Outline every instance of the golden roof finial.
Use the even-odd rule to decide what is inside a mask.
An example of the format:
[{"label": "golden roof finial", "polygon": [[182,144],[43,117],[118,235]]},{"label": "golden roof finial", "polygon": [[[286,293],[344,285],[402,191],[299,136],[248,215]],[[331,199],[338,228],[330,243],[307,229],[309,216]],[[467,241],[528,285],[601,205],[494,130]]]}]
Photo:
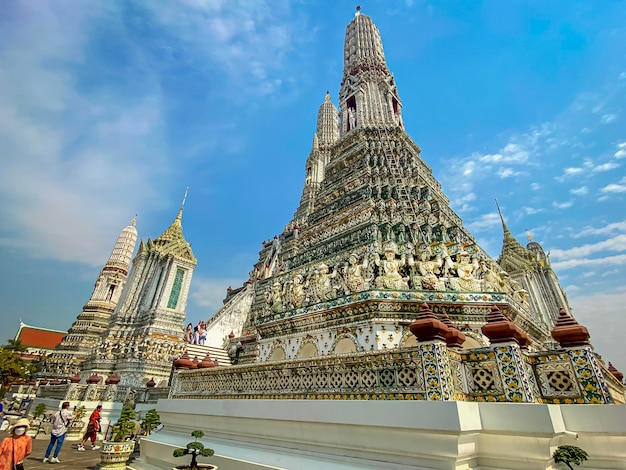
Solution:
[{"label": "golden roof finial", "polygon": [[328,102],[331,100],[330,93],[327,89],[325,97],[325,101]]},{"label": "golden roof finial", "polygon": [[136,219],[138,215],[139,214],[135,214],[135,216],[131,221],[131,226],[135,227],[136,225]]},{"label": "golden roof finial", "polygon": [[360,14],[361,6],[359,5],[357,5],[356,10],[355,16],[359,16]]},{"label": "golden roof finial", "polygon": [[176,220],[180,222],[182,219],[182,214],[186,200],[188,194],[189,186],[187,186],[185,190],[185,192],[179,211],[177,215]]},{"label": "golden roof finial", "polygon": [[531,242],[533,241],[533,237],[529,229],[528,228],[524,229],[526,230],[526,234],[529,241]]}]

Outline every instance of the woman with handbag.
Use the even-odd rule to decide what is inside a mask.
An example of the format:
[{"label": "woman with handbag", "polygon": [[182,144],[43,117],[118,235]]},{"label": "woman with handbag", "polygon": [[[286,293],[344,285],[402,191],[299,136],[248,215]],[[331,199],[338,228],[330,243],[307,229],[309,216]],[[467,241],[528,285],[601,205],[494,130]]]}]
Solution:
[{"label": "woman with handbag", "polygon": [[[62,409],[55,414],[52,419],[52,427],[49,444],[46,450],[43,463],[60,463],[58,457],[66,435],[67,429],[70,425],[73,419],[73,415],[69,410],[70,402],[65,401],[62,405]],[[53,455],[50,459],[50,456],[55,446]]]},{"label": "woman with handbag", "polygon": [[101,418],[100,414],[102,409],[102,405],[98,405],[95,409],[90,416],[88,425],[84,436],[78,446],[77,451],[84,451],[85,449],[84,445],[87,440],[91,440],[91,449],[96,450],[100,448],[100,446],[96,445],[97,434],[100,429],[100,422]]},{"label": "woman with handbag", "polygon": [[0,445],[0,470],[24,470],[23,460],[32,452],[32,440],[30,436],[26,435],[26,431],[30,428],[30,421],[26,418],[22,418],[9,427],[10,436],[5,438]]}]

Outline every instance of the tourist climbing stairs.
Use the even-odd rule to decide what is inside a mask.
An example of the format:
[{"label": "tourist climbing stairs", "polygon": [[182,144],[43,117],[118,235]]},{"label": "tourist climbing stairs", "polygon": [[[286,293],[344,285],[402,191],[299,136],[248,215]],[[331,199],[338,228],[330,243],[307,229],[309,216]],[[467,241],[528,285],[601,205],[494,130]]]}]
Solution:
[{"label": "tourist climbing stairs", "polygon": [[208,353],[213,361],[217,360],[219,366],[226,367],[232,366],[228,354],[224,349],[206,345],[186,344],[186,350],[191,360],[197,357],[198,361],[202,361]]}]

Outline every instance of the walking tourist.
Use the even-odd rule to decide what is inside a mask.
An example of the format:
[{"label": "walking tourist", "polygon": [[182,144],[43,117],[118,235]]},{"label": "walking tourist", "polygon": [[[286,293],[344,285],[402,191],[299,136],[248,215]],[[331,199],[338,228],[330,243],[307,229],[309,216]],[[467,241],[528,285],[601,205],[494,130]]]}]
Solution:
[{"label": "walking tourist", "polygon": [[[50,441],[47,448],[43,459],[43,463],[49,462],[52,463],[60,463],[58,457],[66,435],[68,427],[73,419],[73,413],[69,411],[70,403],[66,401],[67,402],[63,402],[61,410],[54,414],[52,418],[52,428],[50,437]],[[49,457],[54,448],[53,457]]]},{"label": "walking tourist", "polygon": [[78,451],[85,451],[84,443],[89,439],[91,442],[91,449],[96,450],[100,448],[100,446],[96,445],[97,435],[101,427],[100,425],[102,405],[98,405],[95,409],[90,416],[89,421],[86,432],[81,441],[78,445]]},{"label": "walking tourist", "polygon": [[30,421],[26,418],[22,418],[9,427],[10,435],[4,439],[0,445],[0,470],[24,470],[23,463],[25,459],[32,451],[32,438],[25,434],[30,427]]}]

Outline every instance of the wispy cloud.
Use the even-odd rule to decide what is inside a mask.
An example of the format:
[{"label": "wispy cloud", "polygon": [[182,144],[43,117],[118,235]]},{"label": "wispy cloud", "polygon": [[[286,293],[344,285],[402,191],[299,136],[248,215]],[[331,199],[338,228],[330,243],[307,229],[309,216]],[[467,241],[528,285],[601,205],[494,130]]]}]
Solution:
[{"label": "wispy cloud", "polygon": [[210,316],[223,306],[223,300],[226,296],[228,286],[235,288],[240,287],[242,283],[241,279],[228,278],[224,279],[218,279],[195,276],[193,282],[190,294],[190,298],[193,303],[206,311],[206,317]]},{"label": "wispy cloud", "polygon": [[187,154],[216,150],[210,139],[213,132],[224,140],[224,111],[211,118],[205,117],[202,149],[170,148],[170,133],[183,133],[172,124],[174,100],[164,92],[165,83],[173,77],[172,64],[203,69],[209,89],[216,76],[228,84],[217,91],[245,102],[249,96],[267,95],[282,90],[281,77],[287,55],[306,39],[297,33],[301,17],[292,14],[288,2],[223,2],[187,0],[168,4],[144,3],[131,12],[127,3],[36,2],[36,7],[18,3],[2,12],[5,18],[0,28],[0,145],[4,165],[0,174],[0,197],[13,203],[0,205],[0,244],[29,256],[100,265],[106,258],[119,231],[138,211],[140,233],[143,216],[168,205],[167,191],[173,186],[182,187],[180,159]]},{"label": "wispy cloud", "polygon": [[626,234],[626,220],[619,222],[611,223],[598,228],[590,226],[586,226],[581,230],[571,235],[576,238],[591,236],[603,235],[610,235],[621,232]]},{"label": "wispy cloud", "polygon": [[618,164],[614,162],[607,162],[593,167],[592,170],[594,172],[604,172],[612,170],[621,166]]},{"label": "wispy cloud", "polygon": [[626,234],[620,234],[599,242],[587,244],[578,247],[574,247],[566,250],[558,249],[554,249],[550,252],[553,259],[559,260],[559,263],[571,261],[592,264],[596,261],[592,260],[585,260],[584,258],[596,253],[608,251],[617,252],[626,251]]},{"label": "wispy cloud", "polygon": [[553,202],[552,205],[554,208],[559,209],[566,209],[572,207],[573,203],[572,201],[568,201],[564,202],[560,202],[562,203],[557,202]]},{"label": "wispy cloud", "polygon": [[580,186],[582,187],[574,188],[569,190],[570,193],[579,196],[583,196],[587,194],[588,194],[589,190],[587,186]]},{"label": "wispy cloud", "polygon": [[612,183],[607,185],[599,190],[603,193],[625,193],[626,191],[626,177],[624,177],[617,183]]}]

